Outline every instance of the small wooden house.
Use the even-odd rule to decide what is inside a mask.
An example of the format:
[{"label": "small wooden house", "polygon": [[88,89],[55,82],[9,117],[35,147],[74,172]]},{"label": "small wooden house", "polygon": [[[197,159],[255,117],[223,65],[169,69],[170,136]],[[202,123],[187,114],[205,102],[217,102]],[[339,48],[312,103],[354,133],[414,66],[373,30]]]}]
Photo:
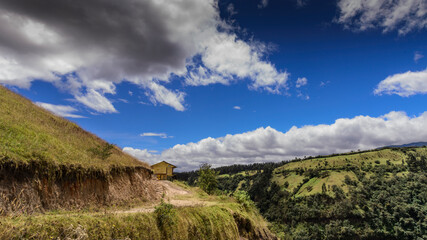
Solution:
[{"label": "small wooden house", "polygon": [[173,169],[177,167],[165,161],[162,161],[151,166],[153,170],[155,175],[156,175],[158,180],[166,180],[172,177],[173,175]]}]

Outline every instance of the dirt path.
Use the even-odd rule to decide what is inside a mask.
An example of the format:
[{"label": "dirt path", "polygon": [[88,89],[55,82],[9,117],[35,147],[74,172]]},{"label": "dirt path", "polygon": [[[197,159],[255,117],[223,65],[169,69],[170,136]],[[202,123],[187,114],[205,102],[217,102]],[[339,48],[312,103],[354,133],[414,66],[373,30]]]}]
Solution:
[{"label": "dirt path", "polygon": [[[190,191],[188,191],[181,187],[169,181],[157,181],[158,188],[157,190],[159,195],[163,195],[164,201],[173,205],[176,207],[183,207],[204,206],[210,206],[215,204],[213,202],[197,200]],[[127,210],[114,211],[116,213],[128,213],[149,212],[153,212],[158,203],[152,203],[152,204]]]}]

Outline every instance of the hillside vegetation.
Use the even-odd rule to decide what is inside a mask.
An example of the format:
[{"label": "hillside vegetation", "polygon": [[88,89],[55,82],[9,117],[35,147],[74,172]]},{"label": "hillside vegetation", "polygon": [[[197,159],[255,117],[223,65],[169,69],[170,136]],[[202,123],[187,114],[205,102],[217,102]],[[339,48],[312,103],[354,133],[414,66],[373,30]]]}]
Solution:
[{"label": "hillside vegetation", "polygon": [[154,190],[155,185],[149,181],[152,176],[152,170],[148,165],[124,153],[117,147],[82,129],[73,123],[37,106],[27,99],[0,86],[0,215],[14,214],[18,212],[32,213],[55,209],[78,209],[97,206],[107,206],[115,204],[123,204],[131,201],[150,200],[155,200],[159,198]]},{"label": "hillside vegetation", "polygon": [[0,239],[139,239],[143,240],[162,239],[216,239],[220,240],[239,239],[263,239],[268,240],[277,238],[267,229],[267,223],[253,207],[247,207],[230,197],[209,195],[197,188],[187,186],[183,184],[163,183],[167,186],[173,187],[172,191],[180,191],[179,195],[165,192],[163,202],[154,207],[149,203],[134,206],[134,208],[124,207],[119,208],[113,207],[99,211],[81,211],[77,212],[55,211],[43,214],[21,215],[0,218]]},{"label": "hillside vegetation", "polygon": [[[273,230],[283,239],[427,239],[427,147],[404,147],[402,148],[389,148],[366,151],[298,159],[288,162],[247,165],[236,165],[220,168],[219,186],[222,191],[231,194],[236,191],[246,191],[254,202],[259,210],[273,225]],[[193,173],[183,173],[190,183],[194,182]]]},{"label": "hillside vegetation", "polygon": [[1,86],[0,87],[0,160],[10,160],[18,162],[28,162],[34,160],[46,161],[59,164],[78,164],[84,167],[92,167],[102,169],[107,169],[113,165],[120,166],[149,166],[124,153],[118,148],[109,144],[96,136],[82,129],[74,123],[54,115],[50,112],[37,106],[27,99]]},{"label": "hillside vegetation", "polygon": [[228,196],[211,196],[197,188],[154,180],[151,168],[146,164],[124,153],[118,148],[83,130],[75,124],[51,113],[35,105],[30,101],[0,86],[0,239],[235,239],[277,239],[267,228],[267,223],[253,205],[243,204]]}]

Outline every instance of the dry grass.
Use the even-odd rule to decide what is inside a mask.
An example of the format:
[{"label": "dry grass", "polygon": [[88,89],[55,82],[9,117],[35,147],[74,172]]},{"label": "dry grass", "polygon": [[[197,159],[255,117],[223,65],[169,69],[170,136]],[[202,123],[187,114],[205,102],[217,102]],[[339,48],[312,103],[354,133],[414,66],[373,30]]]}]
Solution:
[{"label": "dry grass", "polygon": [[[231,197],[208,195],[198,188],[189,187],[179,182],[179,186],[189,193],[180,195],[176,199],[183,199],[205,203],[206,204],[187,207],[174,206],[175,215],[174,220],[175,224],[165,229],[160,228],[156,218],[156,213],[152,211],[119,211],[112,209],[96,212],[75,211],[63,212],[49,212],[45,214],[23,215],[10,217],[0,217],[0,239],[225,239],[268,239],[264,237],[253,235],[267,231],[267,223],[255,209],[245,209]],[[176,196],[170,196],[173,201]],[[242,226],[242,221],[247,224]]]},{"label": "dry grass", "polygon": [[112,154],[105,160],[91,154],[90,149],[105,145],[105,141],[90,133],[82,129],[74,123],[60,117],[56,116],[50,112],[37,106],[30,101],[0,86],[0,157],[5,156],[11,159],[22,161],[37,160],[44,160],[62,164],[80,164],[85,167],[94,167],[106,169],[112,165],[125,166],[143,166],[148,167],[148,165],[124,153],[117,146],[111,150]]}]

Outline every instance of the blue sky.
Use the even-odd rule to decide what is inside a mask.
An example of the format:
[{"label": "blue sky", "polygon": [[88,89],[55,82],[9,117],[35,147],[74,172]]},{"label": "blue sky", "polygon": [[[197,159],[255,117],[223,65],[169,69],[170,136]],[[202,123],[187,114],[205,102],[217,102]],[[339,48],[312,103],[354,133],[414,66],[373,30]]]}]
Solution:
[{"label": "blue sky", "polygon": [[[163,159],[177,164],[184,170],[193,169],[205,161],[215,166],[231,164],[286,160],[296,157],[371,148],[414,141],[427,141],[427,59],[427,26],[426,3],[422,0],[411,3],[393,3],[383,0],[374,5],[364,0],[317,1],[311,0],[250,1],[244,0],[200,3],[189,0],[183,4],[173,2],[172,7],[154,3],[146,7],[160,14],[142,15],[124,0],[119,10],[129,11],[129,19],[115,18],[114,10],[103,6],[113,19],[105,19],[88,8],[88,12],[95,19],[93,28],[80,25],[71,25],[58,15],[47,16],[43,9],[29,4],[4,2],[0,15],[19,16],[27,21],[9,18],[9,26],[0,26],[0,31],[9,31],[10,39],[0,38],[0,73],[0,82],[42,106],[62,115],[140,159],[152,163]],[[72,17],[80,17],[68,4],[54,3]],[[116,20],[122,28],[117,29],[108,24],[109,20]],[[18,30],[7,29],[14,24],[23,24]],[[186,9],[188,14],[178,14],[179,8]],[[106,3],[95,1],[94,9]],[[163,17],[165,12],[175,17]],[[17,44],[11,44],[12,36]]]}]

